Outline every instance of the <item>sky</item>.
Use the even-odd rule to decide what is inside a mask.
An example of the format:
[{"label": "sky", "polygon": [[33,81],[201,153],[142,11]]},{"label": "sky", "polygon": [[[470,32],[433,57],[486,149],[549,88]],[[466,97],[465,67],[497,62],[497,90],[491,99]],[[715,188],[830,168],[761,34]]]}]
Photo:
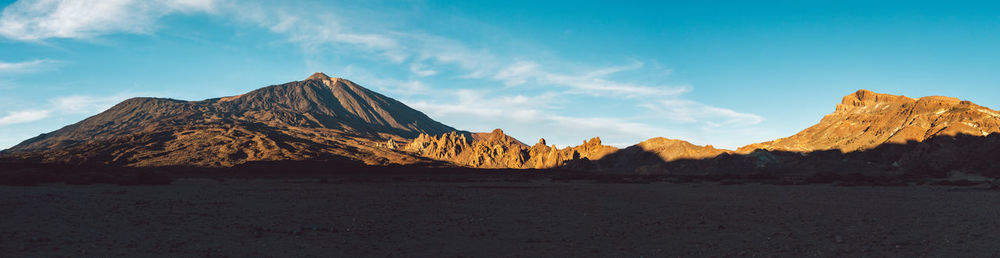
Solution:
[{"label": "sky", "polygon": [[657,136],[728,148],[789,136],[813,124],[832,111],[842,97],[860,89],[914,97],[941,95],[961,98],[998,110],[1000,104],[1000,4],[983,1],[520,1],[396,1],[68,0],[0,1],[0,150],[94,115],[127,98],[139,96],[195,100],[235,95],[270,85],[305,79],[314,72],[345,78],[400,101],[448,125],[467,131],[487,132],[497,128],[531,145],[543,136],[550,145],[570,146],[599,135],[605,144],[623,147]]}]

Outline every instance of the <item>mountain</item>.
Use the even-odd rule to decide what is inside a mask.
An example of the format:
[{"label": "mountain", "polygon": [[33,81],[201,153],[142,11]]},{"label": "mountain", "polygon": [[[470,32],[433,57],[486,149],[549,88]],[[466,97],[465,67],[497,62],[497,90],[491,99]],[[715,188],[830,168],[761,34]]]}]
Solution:
[{"label": "mountain", "polygon": [[848,152],[868,150],[884,144],[904,144],[908,142],[921,142],[939,136],[954,136],[960,134],[976,136],[986,136],[992,133],[1000,132],[1000,112],[965,101],[950,97],[932,96],[915,99],[903,96],[876,93],[866,90],[860,90],[844,97],[833,113],[826,116],[817,124],[789,137],[762,143],[747,145],[738,150],[742,153],[748,153],[757,149],[802,152],[829,150],[837,150]]},{"label": "mountain", "polygon": [[4,151],[5,154],[46,162],[91,163],[132,166],[203,166],[208,167],[231,166],[251,161],[337,159],[353,160],[371,164],[411,163],[424,160],[384,146],[421,134],[442,134],[456,129],[440,123],[398,101],[367,89],[345,79],[329,77],[318,72],[305,80],[270,86],[236,96],[198,101],[186,101],[156,98],[134,98],[126,100],[99,114],[53,132],[35,137]]}]

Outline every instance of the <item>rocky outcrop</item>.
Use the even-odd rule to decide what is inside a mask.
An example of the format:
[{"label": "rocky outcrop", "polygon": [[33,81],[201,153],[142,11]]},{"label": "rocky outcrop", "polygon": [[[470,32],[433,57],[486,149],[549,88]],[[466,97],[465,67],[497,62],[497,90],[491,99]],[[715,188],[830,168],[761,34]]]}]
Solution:
[{"label": "rocky outcrop", "polygon": [[429,158],[447,161],[458,165],[479,168],[554,168],[566,165],[573,161],[582,161],[599,159],[606,155],[617,151],[616,147],[602,145],[600,139],[596,137],[578,146],[559,149],[554,146],[547,146],[543,138],[537,143],[531,147],[503,133],[499,128],[492,132],[487,134],[464,134],[455,132],[434,136],[422,134],[408,144],[404,150]]},{"label": "rocky outcrop", "polygon": [[844,97],[833,113],[826,116],[817,124],[789,137],[768,142],[753,144],[740,148],[738,152],[745,153],[758,149],[803,152],[826,150],[839,150],[843,152],[851,152],[871,149],[884,144],[903,144],[909,142],[920,142],[938,136],[954,136],[960,134],[976,136],[984,136],[1000,131],[1000,112],[965,101],[949,97],[933,96],[916,99],[900,96],[876,93],[866,90],[861,90]]}]

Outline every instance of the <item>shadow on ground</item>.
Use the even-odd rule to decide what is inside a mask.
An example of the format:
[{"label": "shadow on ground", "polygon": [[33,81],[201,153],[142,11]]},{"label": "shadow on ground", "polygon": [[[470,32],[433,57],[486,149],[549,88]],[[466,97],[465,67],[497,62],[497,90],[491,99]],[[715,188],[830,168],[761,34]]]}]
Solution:
[{"label": "shadow on ground", "polygon": [[478,169],[452,166],[445,163],[432,163],[408,166],[370,166],[356,161],[337,159],[318,161],[274,161],[252,162],[228,168],[176,167],[133,168],[90,164],[78,165],[46,164],[28,160],[0,160],[0,185],[34,185],[44,183],[146,185],[169,184],[172,178],[186,177],[203,178],[339,178],[343,180],[404,180],[457,181],[490,178],[509,180],[542,179],[563,181],[578,180],[611,183],[626,183],[716,181],[726,183],[760,182],[778,184],[831,183],[845,185],[898,185],[929,180],[945,184],[977,184],[975,180],[955,177],[966,175],[983,181],[1000,177],[1000,150],[1000,133],[986,136],[957,135],[936,137],[920,142],[913,141],[902,144],[884,144],[873,149],[846,153],[837,150],[806,152],[796,152],[757,150],[746,154],[726,154],[704,159],[665,160],[656,153],[646,151],[637,146],[625,148],[597,160],[580,159],[568,161],[555,169]]}]

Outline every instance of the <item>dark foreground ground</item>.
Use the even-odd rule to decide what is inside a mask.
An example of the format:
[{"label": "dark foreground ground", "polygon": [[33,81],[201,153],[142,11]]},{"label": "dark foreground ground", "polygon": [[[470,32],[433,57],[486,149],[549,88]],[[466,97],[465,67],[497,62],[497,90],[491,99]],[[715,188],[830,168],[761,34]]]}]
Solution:
[{"label": "dark foreground ground", "polygon": [[454,257],[483,256],[600,256],[629,257],[704,256],[1000,256],[1000,192],[977,187],[934,186],[852,187],[825,185],[722,185],[715,183],[604,184],[589,182],[554,182],[547,180],[480,182],[320,182],[314,179],[180,179],[163,186],[73,185],[54,184],[28,187],[0,186],[0,255],[11,257],[42,256],[305,256],[332,257],[390,256]]}]

